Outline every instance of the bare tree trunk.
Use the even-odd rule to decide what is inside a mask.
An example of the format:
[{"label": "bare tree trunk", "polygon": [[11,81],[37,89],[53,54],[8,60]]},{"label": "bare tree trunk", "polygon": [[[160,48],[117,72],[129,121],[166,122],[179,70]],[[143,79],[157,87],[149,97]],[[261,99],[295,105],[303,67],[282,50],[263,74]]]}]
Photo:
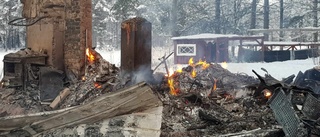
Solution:
[{"label": "bare tree trunk", "polygon": [[239,10],[241,6],[242,0],[234,0],[234,6],[233,10],[234,14],[233,12],[234,15],[233,16],[234,20],[233,18],[234,22],[233,21],[234,25],[234,34],[239,34],[240,32],[238,28],[238,24],[239,20],[241,17],[239,17],[238,10],[238,8]]},{"label": "bare tree trunk", "polygon": [[[284,0],[280,0],[280,26],[279,24],[281,30],[282,29],[284,28],[283,24],[284,26],[283,22],[284,24]],[[283,41],[284,34],[283,31],[280,31],[280,41]]]},{"label": "bare tree trunk", "polygon": [[6,52],[8,49],[7,50],[8,44],[8,30],[5,30],[4,44],[4,48]]},{"label": "bare tree trunk", "polygon": [[[318,15],[316,14],[318,14],[317,10],[318,6],[318,0],[313,0],[313,11],[312,9],[313,17],[313,27],[318,27]],[[316,42],[318,42],[318,32],[316,32],[312,35],[314,35],[313,41]]]},{"label": "bare tree trunk", "polygon": [[5,41],[4,47],[5,45],[5,51],[9,50],[8,49],[8,41],[9,37],[8,39],[9,32],[8,34],[8,29],[7,25],[9,21],[7,20],[9,20],[8,17],[9,14],[7,14],[6,21],[5,30],[6,28],[5,33],[5,39],[4,43]]},{"label": "bare tree trunk", "polygon": [[171,30],[171,34],[173,37],[178,36],[179,36],[179,34],[177,28],[177,14],[178,16],[177,12],[178,14],[177,8],[178,4],[178,0],[174,0],[172,1],[171,16],[171,28],[172,26]]},{"label": "bare tree trunk", "polygon": [[221,0],[215,0],[215,5],[216,3],[215,7],[216,11],[215,9],[215,23],[216,21],[215,26],[215,32],[216,34],[220,34],[221,32],[221,26],[220,28],[221,24],[220,26],[221,20],[220,15],[221,11],[220,8],[221,4]]},{"label": "bare tree trunk", "polygon": [[[263,24],[264,29],[269,29],[269,0],[264,0],[264,26]],[[267,33],[264,34],[266,40],[270,39],[269,38],[269,34]]]},{"label": "bare tree trunk", "polygon": [[[255,29],[256,27],[256,16],[257,4],[257,0],[252,0],[251,7],[251,20],[250,29]],[[253,35],[252,33],[251,35]]]},{"label": "bare tree trunk", "polygon": [[234,34],[236,34],[237,30],[237,20],[238,22],[237,17],[237,0],[235,0],[234,3],[234,9],[233,7],[234,13],[234,26],[233,24],[234,28]]}]

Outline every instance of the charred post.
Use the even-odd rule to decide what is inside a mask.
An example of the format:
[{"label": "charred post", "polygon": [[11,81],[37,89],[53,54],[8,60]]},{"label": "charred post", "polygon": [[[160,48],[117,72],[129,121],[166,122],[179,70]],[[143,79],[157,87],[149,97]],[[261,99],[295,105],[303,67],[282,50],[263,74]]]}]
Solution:
[{"label": "charred post", "polygon": [[143,18],[138,17],[131,19],[127,20],[122,23],[121,32],[121,70],[123,73],[130,74],[136,71],[142,70],[150,71],[151,73],[151,34],[152,26],[150,22]]}]

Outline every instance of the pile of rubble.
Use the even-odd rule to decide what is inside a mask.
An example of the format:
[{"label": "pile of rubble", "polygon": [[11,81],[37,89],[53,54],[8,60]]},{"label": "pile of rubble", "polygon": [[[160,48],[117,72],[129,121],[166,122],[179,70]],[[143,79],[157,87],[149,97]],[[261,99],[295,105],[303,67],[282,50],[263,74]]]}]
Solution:
[{"label": "pile of rubble", "polygon": [[115,65],[110,63],[104,59],[103,59],[101,55],[93,50],[91,52],[87,51],[88,61],[86,72],[85,76],[83,76],[81,81],[75,81],[77,80],[71,81],[69,88],[72,92],[73,91],[65,100],[65,101],[61,103],[60,108],[64,108],[72,106],[74,106],[86,103],[93,100],[103,94],[113,91],[118,90],[120,87],[119,83],[120,79],[119,75],[119,69]]},{"label": "pile of rubble", "polygon": [[[244,131],[253,131],[251,132],[241,134],[257,134],[265,136],[279,135],[283,134],[282,130],[277,125],[277,123],[271,110],[264,102],[264,104],[253,97],[254,92],[248,88],[259,84],[259,80],[247,75],[239,74],[234,74],[223,68],[218,64],[207,64],[204,62],[189,65],[189,66],[177,71],[169,77],[166,77],[164,81],[169,81],[154,88],[162,93],[160,95],[164,105],[162,131],[162,136],[197,136],[218,135],[222,135],[230,133],[238,133]],[[174,83],[171,86],[170,82]],[[171,92],[166,91],[171,90]]]},{"label": "pile of rubble", "polygon": [[260,68],[266,72],[265,76],[261,76],[254,71],[258,79],[246,75],[234,74],[231,73],[217,64],[210,64],[200,61],[194,64],[192,59],[188,66],[177,71],[173,74],[168,74],[164,81],[163,85],[157,86],[155,90],[162,91],[160,95],[164,105],[163,117],[163,121],[161,129],[161,136],[260,136],[320,136],[320,108],[319,104],[320,78],[320,72],[319,68],[313,68],[303,73],[299,72],[297,76],[293,75],[281,80],[278,80],[269,75],[267,69]]},{"label": "pile of rubble", "polygon": [[[297,76],[293,75],[280,81],[270,76],[266,70],[262,68],[266,73],[264,77],[253,71],[257,76],[256,78],[243,74],[233,74],[218,64],[210,64],[200,60],[195,64],[191,58],[188,66],[167,74],[161,73],[154,74],[154,81],[147,84],[143,83],[135,84],[128,82],[135,78],[124,78],[119,75],[119,69],[105,60],[96,51],[87,51],[88,61],[86,67],[86,75],[80,80],[76,80],[70,75],[65,79],[64,88],[56,98],[48,102],[41,101],[37,87],[28,87],[26,91],[18,88],[2,88],[0,94],[0,106],[0,114],[2,122],[7,123],[14,121],[11,125],[0,125],[0,130],[15,130],[21,127],[30,134],[35,135],[56,127],[68,127],[87,122],[97,122],[103,119],[157,107],[163,107],[161,124],[161,136],[271,136],[301,136],[320,135],[320,112],[319,108],[320,76],[319,69],[315,68],[308,70],[304,73],[300,72]],[[28,115],[24,118],[5,118],[10,116],[35,113],[37,112],[48,112],[48,114]],[[83,113],[81,116],[73,117],[76,113]],[[93,134],[101,132],[98,127]],[[50,110],[60,110],[54,113]],[[128,124],[134,127],[135,123]]]},{"label": "pile of rubble", "polygon": [[[81,80],[77,80],[73,75],[67,75],[67,78],[59,78],[58,82],[54,83],[53,84],[61,85],[61,87],[58,86],[54,88],[62,88],[58,92],[58,96],[45,100],[41,99],[43,93],[39,90],[39,86],[46,86],[49,84],[41,84],[41,80],[39,80],[39,72],[36,73],[30,69],[25,74],[34,74],[36,78],[34,84],[30,80],[25,90],[20,87],[15,87],[7,86],[5,80],[2,81],[3,88],[0,89],[0,105],[4,107],[0,107],[0,116],[6,116],[26,114],[34,113],[52,110],[61,109],[78,105],[86,103],[93,100],[97,97],[108,92],[114,91],[120,88],[118,75],[119,69],[114,65],[103,59],[101,55],[93,50],[89,51],[87,48],[88,59],[86,67],[86,74]],[[8,55],[17,56],[15,55],[27,56],[21,54],[22,50],[17,52],[18,53],[12,53]],[[33,55],[36,53],[28,53],[28,55]],[[30,51],[28,50],[23,50],[24,51]]]}]

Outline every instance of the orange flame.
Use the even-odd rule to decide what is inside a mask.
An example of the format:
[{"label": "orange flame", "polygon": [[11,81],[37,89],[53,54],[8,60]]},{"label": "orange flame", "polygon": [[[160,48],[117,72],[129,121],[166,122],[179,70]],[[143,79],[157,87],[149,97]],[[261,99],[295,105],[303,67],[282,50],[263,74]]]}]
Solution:
[{"label": "orange flame", "polygon": [[266,89],[264,90],[263,91],[264,95],[266,98],[270,98],[272,96],[272,92],[270,90]]},{"label": "orange flame", "polygon": [[181,69],[177,69],[176,72],[181,73],[184,71]]},{"label": "orange flame", "polygon": [[196,65],[201,65],[202,67],[202,69],[206,69],[211,65],[205,61],[204,60],[203,62],[201,58],[195,65],[194,62],[193,58],[190,58],[188,62],[189,65],[193,67],[198,66]]},{"label": "orange flame", "polygon": [[211,65],[205,61],[202,61],[201,58],[197,64],[198,65],[202,65],[202,69],[206,69]]},{"label": "orange flame", "polygon": [[86,79],[86,77],[84,75],[82,78],[82,81],[85,81]]},{"label": "orange flame", "polygon": [[217,88],[217,81],[218,80],[214,79],[214,83],[213,90],[214,92]]},{"label": "orange flame", "polygon": [[92,53],[88,47],[86,50],[86,55],[89,61],[89,62],[93,62],[95,59],[95,57]]},{"label": "orange flame", "polygon": [[178,70],[177,68],[176,72],[181,73],[183,72],[181,65],[178,65]]},{"label": "orange flame", "polygon": [[193,58],[190,58],[188,62],[188,63],[190,66],[194,66],[194,63]]},{"label": "orange flame", "polygon": [[194,79],[197,75],[197,74],[194,68],[193,67],[191,74],[191,75]]},{"label": "orange flame", "polygon": [[178,89],[175,89],[174,85],[174,81],[173,78],[169,78],[168,80],[168,84],[170,89],[170,94],[173,95],[177,95],[178,93]]},{"label": "orange flame", "polygon": [[227,62],[222,62],[221,65],[222,68],[227,69],[228,65]]},{"label": "orange flame", "polygon": [[99,89],[103,87],[98,83],[94,83],[95,88]]}]

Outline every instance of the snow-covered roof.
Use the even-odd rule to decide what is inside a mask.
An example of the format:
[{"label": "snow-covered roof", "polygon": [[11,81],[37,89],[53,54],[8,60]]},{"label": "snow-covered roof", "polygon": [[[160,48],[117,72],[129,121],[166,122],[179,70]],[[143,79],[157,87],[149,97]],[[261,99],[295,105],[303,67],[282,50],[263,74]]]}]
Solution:
[{"label": "snow-covered roof", "polygon": [[218,34],[205,33],[203,34],[199,34],[195,35],[183,36],[170,38],[173,40],[178,40],[191,39],[189,40],[196,39],[212,39],[226,37],[230,38],[231,37],[239,37],[239,35],[231,34]]},{"label": "snow-covered roof", "polygon": [[[264,45],[269,46],[286,46],[301,45],[307,45],[316,44],[320,44],[319,42],[300,42],[284,41],[264,41]],[[250,45],[255,46],[260,45],[256,42],[252,41],[253,42],[243,42],[242,45]]]}]

